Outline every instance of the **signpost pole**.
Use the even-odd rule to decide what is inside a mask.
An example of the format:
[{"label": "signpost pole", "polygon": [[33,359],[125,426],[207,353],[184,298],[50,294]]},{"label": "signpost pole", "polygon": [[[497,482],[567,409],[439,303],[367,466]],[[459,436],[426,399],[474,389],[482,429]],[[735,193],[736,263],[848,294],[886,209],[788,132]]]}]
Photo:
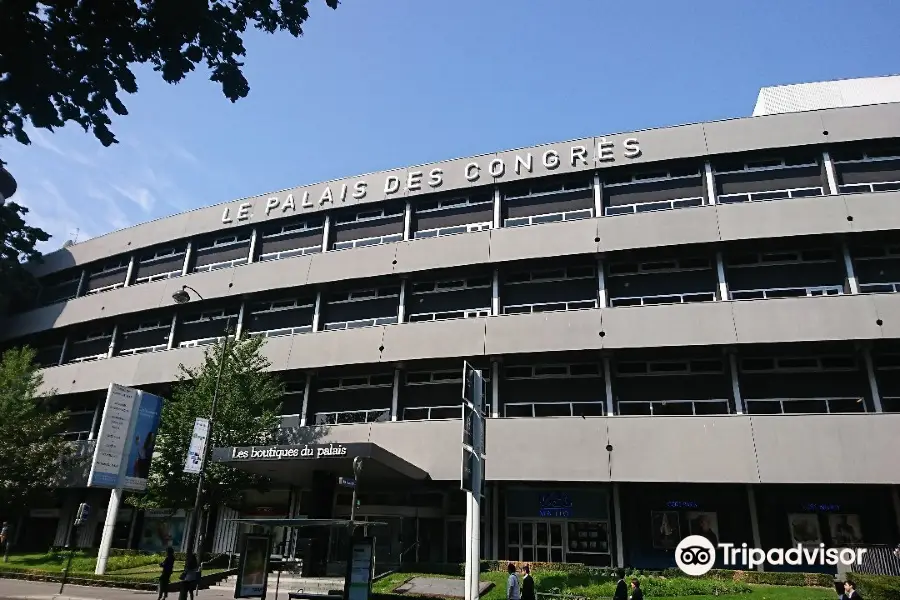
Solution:
[{"label": "signpost pole", "polygon": [[110,498],[106,513],[98,555],[95,570],[95,574],[104,575],[110,550],[113,542],[114,529],[116,524],[119,505],[124,491],[120,486],[111,490]]},{"label": "signpost pole", "polygon": [[[485,446],[484,397],[484,382],[481,372],[474,370],[468,363],[464,363],[463,374],[463,405],[462,476],[461,487],[467,492],[465,537],[464,542],[466,560],[465,569],[465,600],[478,600],[480,593],[480,502],[483,491],[483,477]],[[467,471],[467,463],[472,466]]]}]

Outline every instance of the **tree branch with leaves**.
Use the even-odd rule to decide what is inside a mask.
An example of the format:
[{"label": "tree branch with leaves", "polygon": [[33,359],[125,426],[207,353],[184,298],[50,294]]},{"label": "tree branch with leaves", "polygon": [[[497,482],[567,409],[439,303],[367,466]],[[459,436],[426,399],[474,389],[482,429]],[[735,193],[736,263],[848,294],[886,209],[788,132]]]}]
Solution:
[{"label": "tree branch with leaves", "polygon": [[[168,84],[180,82],[201,63],[208,68],[211,80],[220,84],[224,95],[233,102],[248,95],[251,87],[242,72],[241,57],[246,56],[243,35],[249,26],[270,33],[283,31],[300,38],[309,15],[308,0],[180,0],[176,2],[157,0],[78,1],[74,0],[11,0],[0,3],[0,137],[11,136],[22,144],[30,144],[25,125],[52,130],[72,121],[90,132],[105,146],[118,142],[112,132],[110,113],[128,115],[120,93],[134,94],[139,88],[131,65],[150,64]],[[324,0],[334,10],[339,0]]]},{"label": "tree branch with leaves", "polygon": [[35,359],[35,351],[28,347],[7,350],[0,359],[0,505],[13,514],[22,514],[37,500],[65,483],[69,466],[67,459],[73,452],[72,444],[59,435],[65,431],[69,416],[67,411],[56,406],[53,393],[39,393],[43,379]]},{"label": "tree branch with leaves", "polygon": [[[202,364],[194,369],[180,365],[179,381],[175,384],[171,398],[164,402],[159,432],[151,467],[146,495],[130,497],[128,502],[140,508],[191,509],[194,505],[198,476],[184,473],[184,467],[196,417],[209,418],[224,343],[220,341],[206,350]],[[268,445],[276,442],[280,418],[280,410],[284,387],[277,375],[268,371],[271,364],[261,353],[264,337],[229,342],[219,388],[217,405],[210,443],[214,447]],[[267,479],[210,461],[205,468],[205,505],[237,505],[245,489],[267,489]]]}]

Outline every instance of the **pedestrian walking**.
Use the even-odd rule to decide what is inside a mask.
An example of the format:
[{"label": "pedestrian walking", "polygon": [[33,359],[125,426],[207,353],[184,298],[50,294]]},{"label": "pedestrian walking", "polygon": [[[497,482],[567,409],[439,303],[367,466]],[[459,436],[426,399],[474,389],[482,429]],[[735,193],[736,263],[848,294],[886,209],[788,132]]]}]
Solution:
[{"label": "pedestrian walking", "polygon": [[612,600],[628,600],[628,586],[625,580],[625,576],[624,571],[618,571],[618,579],[615,592]]},{"label": "pedestrian walking", "polygon": [[167,547],[166,552],[166,556],[162,563],[159,565],[162,570],[159,580],[158,589],[158,600],[164,600],[168,595],[168,590],[174,568],[175,558],[173,547]]},{"label": "pedestrian walking", "polygon": [[633,578],[631,582],[632,586],[632,593],[629,600],[644,600],[643,592],[640,587],[640,583],[637,578]]},{"label": "pedestrian walking", "polygon": [[521,600],[536,600],[534,579],[532,577],[529,565],[525,565],[523,569],[523,574]]},{"label": "pedestrian walking", "polygon": [[856,586],[854,581],[848,579],[844,583],[844,593],[839,596],[840,600],[862,600],[862,597],[856,589]]},{"label": "pedestrian walking", "polygon": [[198,560],[196,554],[189,552],[186,558],[184,570],[181,577],[184,586],[189,595],[190,600],[194,600],[194,592],[200,577],[200,573]]},{"label": "pedestrian walking", "polygon": [[507,600],[521,600],[520,585],[516,572],[516,567],[511,561],[508,565],[507,596]]}]

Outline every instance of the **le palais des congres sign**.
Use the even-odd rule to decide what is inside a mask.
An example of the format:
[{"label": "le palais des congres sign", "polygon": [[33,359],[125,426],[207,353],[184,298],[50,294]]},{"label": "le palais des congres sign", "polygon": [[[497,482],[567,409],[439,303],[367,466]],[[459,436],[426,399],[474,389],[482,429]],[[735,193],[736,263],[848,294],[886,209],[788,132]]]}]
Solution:
[{"label": "le palais des congres sign", "polygon": [[[520,177],[523,173],[539,175],[551,174],[567,163],[570,168],[589,168],[591,164],[590,155],[594,151],[593,163],[613,163],[620,158],[632,160],[642,155],[639,140],[634,137],[625,138],[620,145],[601,137],[597,139],[595,149],[581,144],[572,144],[564,151],[549,149],[536,153],[525,150],[515,153],[510,161],[497,156],[489,160],[454,161],[440,164],[426,171],[410,169],[404,178],[391,174],[385,175],[383,183],[384,197],[401,196],[403,191],[420,192],[427,190],[439,190],[444,184],[444,180],[449,164],[458,163],[465,180],[473,184],[483,182],[501,180],[511,172]],[[345,203],[349,198],[357,202],[365,200],[370,191],[370,181],[359,179],[354,182],[334,182],[323,186],[321,190],[313,194],[310,190],[301,191],[296,188],[266,198],[262,218],[267,219],[296,213],[298,209],[311,209]],[[236,206],[225,206],[221,220],[223,224],[248,221],[254,218],[253,202],[245,201]]]}]

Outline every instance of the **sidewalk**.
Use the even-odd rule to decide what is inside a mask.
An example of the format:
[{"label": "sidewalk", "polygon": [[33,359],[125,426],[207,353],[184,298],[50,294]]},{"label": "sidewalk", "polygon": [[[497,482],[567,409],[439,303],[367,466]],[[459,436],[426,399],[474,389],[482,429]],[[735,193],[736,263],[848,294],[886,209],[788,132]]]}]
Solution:
[{"label": "sidewalk", "polygon": [[[66,584],[63,594],[59,594],[60,584],[51,582],[41,582],[7,579],[0,579],[0,600],[155,600],[157,596],[156,592],[104,587],[83,586]],[[197,600],[222,600],[226,598],[232,598],[234,594],[227,594],[215,588],[194,593]],[[169,600],[177,600],[178,592],[169,593]]]}]

